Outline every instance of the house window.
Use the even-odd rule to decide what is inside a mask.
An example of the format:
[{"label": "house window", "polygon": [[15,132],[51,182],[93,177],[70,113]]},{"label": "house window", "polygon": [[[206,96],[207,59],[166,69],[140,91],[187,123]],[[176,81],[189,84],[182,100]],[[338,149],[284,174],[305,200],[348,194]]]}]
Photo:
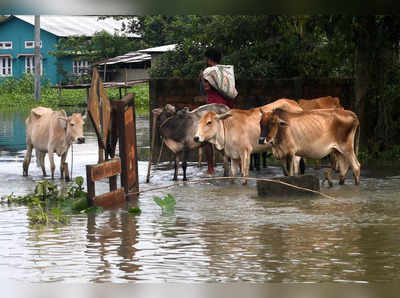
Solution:
[{"label": "house window", "polygon": [[12,76],[12,58],[10,57],[0,57],[0,75],[1,77],[8,76]]},{"label": "house window", "polygon": [[0,49],[12,49],[12,42],[10,41],[3,41],[5,42],[0,42]]},{"label": "house window", "polygon": [[77,75],[88,74],[89,72],[89,65],[88,61],[80,60],[74,60],[73,63],[73,74]]},{"label": "house window", "polygon": [[[28,73],[34,74],[35,72],[35,57],[33,56],[26,56],[25,59],[25,72]],[[43,73],[43,65],[41,60],[40,67],[41,67],[40,71],[40,75],[44,74]]]},{"label": "house window", "polygon": [[[25,41],[25,48],[34,48],[35,42],[33,41]],[[40,48],[42,48],[42,41],[40,41],[39,44],[40,44]]]}]

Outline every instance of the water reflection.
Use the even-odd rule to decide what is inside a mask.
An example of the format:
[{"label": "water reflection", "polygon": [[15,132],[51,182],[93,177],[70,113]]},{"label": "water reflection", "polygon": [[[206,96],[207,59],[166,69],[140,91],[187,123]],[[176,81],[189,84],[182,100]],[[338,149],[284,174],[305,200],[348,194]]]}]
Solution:
[{"label": "water reflection", "polygon": [[[98,215],[73,215],[69,225],[57,228],[30,226],[26,215],[27,207],[0,205],[0,277],[21,281],[36,282],[125,282],[129,281],[152,282],[230,282],[240,281],[261,282],[360,282],[394,281],[400,279],[400,202],[398,198],[400,191],[399,176],[393,176],[399,169],[391,169],[374,176],[370,172],[367,178],[363,174],[360,187],[350,184],[322,190],[337,199],[332,200],[318,197],[295,199],[272,198],[264,199],[258,197],[254,181],[247,186],[225,182],[190,184],[142,194],[138,201],[128,202],[125,207],[108,210]],[[0,157],[0,180],[0,194],[29,192],[34,186],[35,181],[42,179],[40,170],[33,168],[31,177],[22,177],[21,173],[24,150],[18,150],[11,154],[8,150]],[[90,125],[85,128],[88,143],[75,147],[74,175],[85,175],[85,164],[97,162],[96,139]],[[139,161],[140,188],[144,189],[171,184],[171,171],[165,163],[155,168],[150,184],[144,184],[147,162]],[[153,195],[163,196],[170,192],[177,200],[176,211],[165,216],[153,201]],[[139,148],[148,149],[148,117],[137,117]],[[190,164],[187,175],[192,179],[204,177],[203,171]],[[280,168],[270,167],[255,175],[269,177],[280,174]],[[139,206],[143,213],[135,218],[126,211],[130,206]],[[96,186],[101,191],[107,189],[107,183],[101,182]],[[217,175],[222,175],[222,166],[217,166]],[[23,114],[18,121],[23,121]]]},{"label": "water reflection", "polygon": [[15,151],[22,150],[26,148],[26,140],[25,125],[26,113],[21,112],[0,111],[0,153],[2,150],[9,151]]}]

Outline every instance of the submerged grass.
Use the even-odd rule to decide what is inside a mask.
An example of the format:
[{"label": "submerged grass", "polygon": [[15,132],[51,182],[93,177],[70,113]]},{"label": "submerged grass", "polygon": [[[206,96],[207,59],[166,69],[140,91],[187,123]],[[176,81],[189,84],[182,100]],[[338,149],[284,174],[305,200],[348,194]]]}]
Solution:
[{"label": "submerged grass", "polygon": [[69,223],[70,215],[77,213],[98,213],[103,211],[100,207],[89,207],[87,203],[87,192],[84,191],[83,186],[84,179],[80,176],[75,178],[74,182],[70,185],[61,189],[55,184],[49,181],[42,181],[38,182],[33,193],[22,196],[16,196],[13,194],[6,196],[0,198],[2,203],[10,204],[27,205],[28,207],[28,213],[27,213],[30,223],[36,225],[61,225]]}]

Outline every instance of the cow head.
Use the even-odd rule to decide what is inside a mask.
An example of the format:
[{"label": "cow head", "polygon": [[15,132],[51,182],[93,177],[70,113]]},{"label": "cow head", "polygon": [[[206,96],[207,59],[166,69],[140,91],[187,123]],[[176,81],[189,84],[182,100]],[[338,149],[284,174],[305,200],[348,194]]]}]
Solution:
[{"label": "cow head", "polygon": [[216,137],[218,130],[218,122],[228,118],[232,116],[231,114],[227,113],[220,115],[217,114],[211,111],[209,111],[200,119],[197,131],[194,138],[194,141],[200,143],[216,138]]},{"label": "cow head", "polygon": [[261,116],[260,124],[261,132],[259,139],[259,144],[268,144],[273,145],[276,143],[276,139],[279,129],[283,127],[287,127],[288,126],[287,122],[280,118],[278,114],[275,111],[264,113],[260,108]]},{"label": "cow head", "polygon": [[71,141],[69,142],[72,143],[76,143],[80,144],[85,142],[85,138],[83,135],[83,129],[84,121],[86,118],[86,114],[85,112],[82,116],[80,113],[73,113],[72,115],[67,118],[65,122],[66,134],[66,139]]},{"label": "cow head", "polygon": [[154,116],[157,117],[157,126],[159,127],[169,118],[175,115],[176,115],[176,108],[172,105],[168,104],[161,108],[153,109],[153,111],[152,111]]}]

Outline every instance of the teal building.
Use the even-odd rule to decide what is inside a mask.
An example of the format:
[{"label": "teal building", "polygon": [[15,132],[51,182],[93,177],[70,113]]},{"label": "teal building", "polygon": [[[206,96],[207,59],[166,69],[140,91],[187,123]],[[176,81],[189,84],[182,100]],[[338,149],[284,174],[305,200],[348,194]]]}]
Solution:
[{"label": "teal building", "polygon": [[[49,53],[54,50],[61,39],[71,36],[79,36],[84,35],[90,38],[95,33],[103,30],[113,34],[122,28],[122,21],[120,21],[109,18],[102,20],[95,16],[40,16],[41,62],[41,74],[49,80],[54,85],[63,80],[63,76],[59,71],[60,67],[69,74],[78,75],[86,72],[89,66],[87,61],[83,61],[73,56],[57,58]],[[34,16],[24,15],[11,15],[0,22],[0,78],[11,77],[19,77],[26,73],[34,73],[36,62],[34,58]]]}]

